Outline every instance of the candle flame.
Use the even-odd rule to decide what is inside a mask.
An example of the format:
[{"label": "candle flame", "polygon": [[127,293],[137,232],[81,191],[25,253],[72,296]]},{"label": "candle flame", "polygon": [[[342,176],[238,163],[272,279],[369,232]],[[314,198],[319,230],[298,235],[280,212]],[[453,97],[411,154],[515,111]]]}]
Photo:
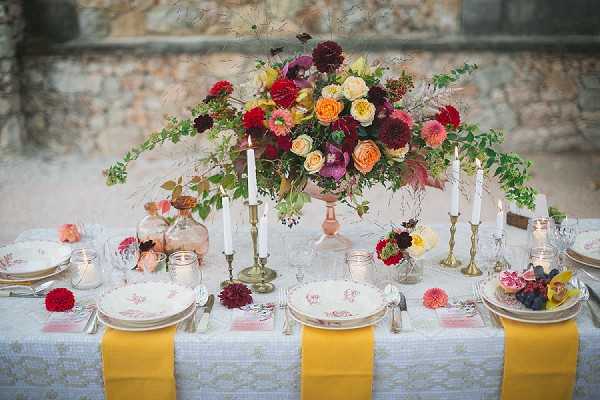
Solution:
[{"label": "candle flame", "polygon": [[455,159],[458,159],[459,155],[458,148],[456,145],[454,151],[455,155]]},{"label": "candle flame", "polygon": [[477,169],[481,169],[481,162],[477,157],[475,161],[476,163]]},{"label": "candle flame", "polygon": [[501,213],[503,210],[503,204],[501,200],[498,200],[498,209]]},{"label": "candle flame", "polygon": [[248,147],[252,147],[252,140],[250,134],[248,137]]}]

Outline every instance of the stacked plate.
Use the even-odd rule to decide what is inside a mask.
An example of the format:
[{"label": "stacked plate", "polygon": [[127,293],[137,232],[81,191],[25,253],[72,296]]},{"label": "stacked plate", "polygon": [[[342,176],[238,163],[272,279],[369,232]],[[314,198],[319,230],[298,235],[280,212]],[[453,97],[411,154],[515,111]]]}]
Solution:
[{"label": "stacked plate", "polygon": [[344,280],[328,280],[307,283],[299,285],[289,290],[288,295],[288,309],[292,318],[305,325],[322,329],[339,330],[356,329],[376,324],[385,316],[387,303],[381,290],[367,283]]},{"label": "stacked plate", "polygon": [[573,260],[584,265],[595,268],[600,268],[600,231],[587,231],[578,234],[572,247],[567,251],[567,255]]},{"label": "stacked plate", "polygon": [[105,293],[98,299],[97,306],[99,320],[106,325],[115,329],[129,331],[146,331],[159,329],[173,325],[186,319],[192,315],[196,306],[196,295],[194,289],[171,282],[140,282],[112,289]]},{"label": "stacked plate", "polygon": [[14,283],[35,281],[47,278],[66,270],[72,249],[68,246],[60,243],[47,241],[25,241],[15,243],[0,247],[0,283]]},{"label": "stacked plate", "polygon": [[538,311],[529,309],[515,299],[503,296],[498,296],[498,281],[496,277],[479,282],[478,290],[483,302],[484,306],[494,313],[502,317],[516,321],[537,324],[547,324],[559,322],[571,319],[577,316],[581,309],[581,297],[571,297],[558,307],[551,310],[540,310]]}]

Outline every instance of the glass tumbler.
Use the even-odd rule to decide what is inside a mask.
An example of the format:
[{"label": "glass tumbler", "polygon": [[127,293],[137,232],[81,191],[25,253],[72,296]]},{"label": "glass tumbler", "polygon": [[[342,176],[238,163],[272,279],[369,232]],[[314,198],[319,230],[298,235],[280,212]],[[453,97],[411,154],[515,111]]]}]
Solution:
[{"label": "glass tumbler", "polygon": [[352,250],[347,253],[345,258],[350,279],[354,281],[370,283],[374,283],[374,267],[373,256],[371,252],[364,250]]}]

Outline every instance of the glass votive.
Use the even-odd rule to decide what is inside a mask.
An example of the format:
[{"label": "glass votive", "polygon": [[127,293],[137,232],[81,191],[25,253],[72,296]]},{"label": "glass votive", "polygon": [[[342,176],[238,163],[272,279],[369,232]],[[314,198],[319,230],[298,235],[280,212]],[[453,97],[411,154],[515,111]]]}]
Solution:
[{"label": "glass votive", "polygon": [[551,230],[553,229],[554,223],[551,218],[543,217],[537,217],[535,218],[531,218],[529,219],[527,231],[528,231],[528,243],[530,248],[542,247],[546,246],[550,244],[550,239],[549,235]]},{"label": "glass votive", "polygon": [[191,287],[196,287],[202,282],[202,275],[197,254],[193,251],[177,251],[168,256],[168,268],[170,277],[172,281],[177,283]]},{"label": "glass votive", "polygon": [[364,250],[352,250],[346,254],[346,262],[350,277],[351,280],[360,282],[373,283],[373,273],[374,267],[373,256],[371,252]]},{"label": "glass votive", "polygon": [[557,255],[557,251],[554,247],[550,246],[542,246],[540,247],[535,247],[530,249],[529,258],[529,263],[533,265],[534,267],[539,265],[543,267],[545,272],[548,273],[554,268],[556,261]]},{"label": "glass votive", "polygon": [[72,275],[71,282],[73,288],[81,290],[91,289],[99,287],[102,283],[102,272],[100,268],[97,252],[95,250],[87,248],[75,249],[71,254],[70,263],[70,267]]}]

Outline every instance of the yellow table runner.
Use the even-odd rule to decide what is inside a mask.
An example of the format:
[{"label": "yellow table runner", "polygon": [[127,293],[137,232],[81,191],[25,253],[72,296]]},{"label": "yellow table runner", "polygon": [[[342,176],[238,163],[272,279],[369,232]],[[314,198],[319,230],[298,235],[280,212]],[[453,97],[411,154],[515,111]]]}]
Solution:
[{"label": "yellow table runner", "polygon": [[504,367],[501,400],[551,400],[571,399],[575,383],[579,338],[577,327],[574,320],[554,324],[540,325],[521,323],[503,318],[505,337]]},{"label": "yellow table runner", "polygon": [[176,400],[176,389],[174,369],[174,336],[177,328],[173,326],[159,330],[144,332],[126,332],[107,328],[101,343],[105,392],[106,400],[137,399]]},{"label": "yellow table runner", "polygon": [[304,325],[302,337],[301,386],[301,400],[316,400],[320,399],[335,400],[339,399],[348,400],[358,400],[371,399],[373,372],[374,348],[374,338],[373,327],[342,331],[335,331],[311,328]]}]

